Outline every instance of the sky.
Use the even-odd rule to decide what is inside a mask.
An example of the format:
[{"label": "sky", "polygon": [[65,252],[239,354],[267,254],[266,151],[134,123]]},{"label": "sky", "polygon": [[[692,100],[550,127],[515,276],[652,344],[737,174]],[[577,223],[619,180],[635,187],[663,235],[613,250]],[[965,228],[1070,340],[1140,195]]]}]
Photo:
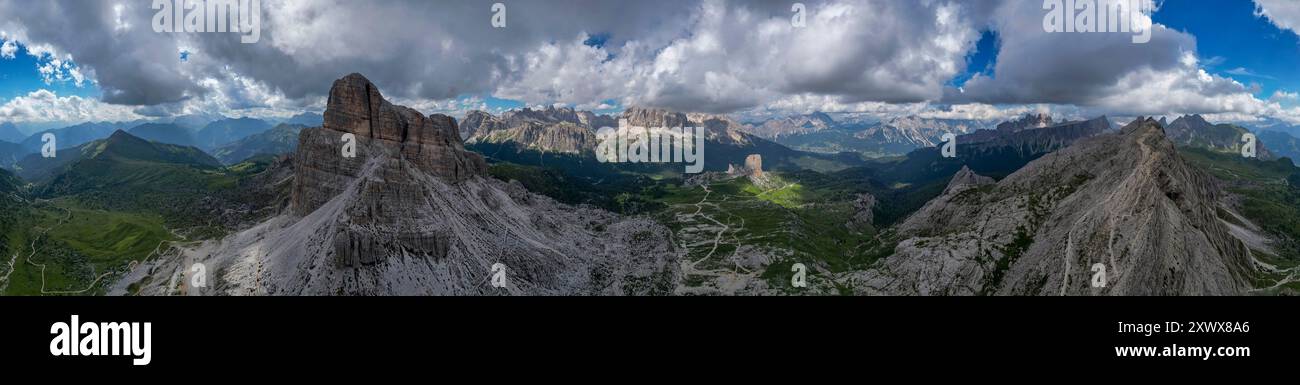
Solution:
[{"label": "sky", "polygon": [[[1210,120],[1244,122],[1275,118],[1300,125],[1300,0],[1163,0],[1141,19],[1152,22],[1150,42],[1136,44],[1131,33],[1048,33],[1043,0],[805,0],[804,25],[796,26],[792,1],[663,0],[654,2],[553,0],[442,1],[260,0],[259,41],[243,44],[240,33],[156,32],[154,0],[58,1],[0,0],[0,122],[42,124],[132,120],[194,114],[280,118],[323,108],[331,82],[353,71],[367,75],[391,101],[426,112],[461,116],[474,108],[496,113],[515,108],[559,105],[614,114],[629,106],[661,107],[686,112],[723,113],[750,120],[819,111],[885,118],[897,116],[999,120],[1030,112],[1046,112],[1066,117],[1205,114]],[[493,27],[495,2],[505,3],[504,28]]]}]

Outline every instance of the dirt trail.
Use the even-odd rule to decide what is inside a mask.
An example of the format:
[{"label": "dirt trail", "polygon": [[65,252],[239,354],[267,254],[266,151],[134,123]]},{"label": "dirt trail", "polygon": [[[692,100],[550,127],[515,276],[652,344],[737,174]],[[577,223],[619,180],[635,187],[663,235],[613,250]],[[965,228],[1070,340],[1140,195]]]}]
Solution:
[{"label": "dirt trail", "polygon": [[[53,226],[42,230],[37,236],[33,238],[30,246],[32,250],[26,258],[27,263],[33,266],[40,268],[41,274],[41,282],[40,294],[83,294],[95,288],[104,278],[113,274],[112,272],[105,272],[98,275],[86,288],[79,290],[48,290],[46,276],[47,265],[43,263],[37,263],[32,260],[38,250],[36,248],[36,243],[50,231],[70,221],[72,214],[70,210],[62,208],[65,212],[66,216]],[[141,261],[131,261],[128,266],[133,267],[137,264],[148,260],[154,256],[159,254],[165,244],[167,244],[171,241],[163,240]],[[7,281],[9,275],[13,269],[13,262],[11,259],[10,266],[10,271],[3,278]],[[172,235],[179,235],[172,229]],[[16,258],[17,254],[13,256]]]},{"label": "dirt trail", "polygon": [[726,232],[730,230],[730,226],[717,220],[710,215],[702,213],[703,205],[708,199],[712,192],[707,185],[702,186],[707,193],[700,202],[694,203],[698,210],[692,215],[702,217],[722,227],[718,232],[714,239],[713,244],[709,252],[703,257],[689,264],[693,271],[699,263],[712,257],[721,243],[721,239]]},{"label": "dirt trail", "polygon": [[[701,185],[706,194],[700,201],[692,204],[697,209],[686,217],[699,218],[701,222],[707,222],[716,225],[717,233],[712,237],[712,241],[702,241],[686,247],[709,247],[709,251],[702,257],[694,260],[685,257],[681,263],[683,277],[694,275],[714,278],[715,289],[724,293],[733,293],[745,287],[760,274],[735,263],[731,268],[711,269],[704,270],[697,268],[700,263],[716,257],[718,248],[726,242],[737,246],[736,250],[731,253],[733,259],[743,244],[737,233],[745,228],[745,221],[744,217],[739,217],[740,223],[739,227],[734,227],[705,212],[703,208],[707,205],[716,209],[724,215],[736,217],[715,202],[726,202],[730,196],[724,196],[719,200],[710,201],[714,193],[708,185]],[[706,293],[711,291],[701,291],[696,288],[689,288],[679,287],[678,293]],[[766,190],[755,195],[756,197],[789,187],[794,184],[789,184],[785,186]],[[700,224],[711,232],[716,227]],[[734,234],[727,237],[728,231]]]}]

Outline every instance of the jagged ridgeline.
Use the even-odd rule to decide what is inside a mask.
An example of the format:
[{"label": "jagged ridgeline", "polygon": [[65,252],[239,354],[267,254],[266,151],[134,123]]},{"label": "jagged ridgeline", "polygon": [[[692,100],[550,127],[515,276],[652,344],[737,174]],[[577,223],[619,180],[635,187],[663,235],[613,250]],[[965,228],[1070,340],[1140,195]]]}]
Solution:
[{"label": "jagged ridgeline", "polygon": [[[1139,119],[1117,133],[1094,136],[1038,159],[998,182],[963,168],[941,194],[897,228],[902,239],[894,253],[872,269],[846,277],[860,293],[918,295],[1231,295],[1248,293],[1263,273],[1249,245],[1237,236],[1240,230],[1223,217],[1239,218],[1225,202],[1226,194],[1212,176],[1185,161],[1156,120]],[[1091,283],[1098,265],[1105,266],[1105,285],[1100,287]]]}]

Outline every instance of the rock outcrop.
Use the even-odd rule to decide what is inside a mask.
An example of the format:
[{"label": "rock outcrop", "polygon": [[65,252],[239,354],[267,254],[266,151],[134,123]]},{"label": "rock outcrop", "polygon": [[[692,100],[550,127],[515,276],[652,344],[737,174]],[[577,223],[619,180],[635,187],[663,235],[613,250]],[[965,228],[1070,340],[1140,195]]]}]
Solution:
[{"label": "rock outcrop", "polygon": [[853,203],[853,214],[850,221],[844,226],[853,231],[863,231],[874,228],[874,209],[878,202],[875,196],[868,193],[858,193]]},{"label": "rock outcrop", "polygon": [[732,176],[744,176],[753,179],[761,179],[765,177],[762,167],[762,159],[760,154],[752,154],[747,156],[743,165],[739,166],[733,165],[729,165],[727,173]]},{"label": "rock outcrop", "polygon": [[[957,174],[944,193],[907,219],[898,230],[903,239],[892,254],[868,271],[845,277],[864,293],[910,295],[1228,295],[1246,293],[1257,270],[1246,245],[1233,236],[1216,211],[1224,195],[1211,177],[1185,163],[1156,120],[1140,119],[1118,132],[1091,137],[1034,161],[996,184],[965,169]],[[1105,267],[1104,286],[1091,284],[1098,265]]]},{"label": "rock outcrop", "polygon": [[[445,115],[436,114],[427,117],[413,109],[388,103],[371,82],[359,74],[352,74],[335,81],[331,89],[322,127],[318,129],[306,129],[300,132],[292,202],[295,214],[307,215],[338,194],[359,177],[371,160],[385,160],[391,164],[381,165],[387,172],[396,173],[400,167],[409,165],[434,176],[454,182],[486,174],[486,163],[480,155],[464,150],[455,120]],[[343,134],[353,134],[357,141],[355,157],[345,157]],[[375,192],[389,200],[401,191],[397,190]]]},{"label": "rock outcrop", "polygon": [[762,158],[760,154],[751,154],[746,157],[743,165],[739,166],[732,164],[728,166],[727,175],[730,177],[747,177],[754,185],[762,187],[768,187],[770,180],[764,172],[762,166]]}]

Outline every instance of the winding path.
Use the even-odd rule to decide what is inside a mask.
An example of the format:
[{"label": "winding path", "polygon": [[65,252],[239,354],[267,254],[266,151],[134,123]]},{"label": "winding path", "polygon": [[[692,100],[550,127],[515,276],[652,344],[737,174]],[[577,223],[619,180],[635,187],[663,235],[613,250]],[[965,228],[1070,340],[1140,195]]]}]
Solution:
[{"label": "winding path", "polygon": [[[34,262],[32,259],[37,252],[36,243],[50,231],[70,221],[72,215],[71,211],[65,208],[61,208],[66,212],[66,216],[53,226],[44,229],[32,239],[30,247],[31,251],[26,258],[27,263],[40,268],[41,274],[41,283],[40,294],[83,294],[95,288],[104,278],[113,274],[112,272],[105,272],[98,275],[86,288],[79,290],[47,290],[47,285],[46,274],[47,264]],[[163,245],[171,242],[164,239],[142,260],[147,261],[155,255],[158,255]],[[9,276],[13,271],[16,258],[19,255],[15,253],[9,264],[10,270],[0,280],[7,283]],[[127,265],[133,267],[141,261],[134,261]],[[175,230],[171,230],[172,235],[177,235]]]},{"label": "winding path", "polygon": [[693,261],[690,265],[693,271],[695,266],[701,262],[710,258],[715,253],[721,242],[722,237],[730,228],[730,226],[717,220],[710,215],[702,213],[703,205],[712,193],[708,186],[704,185],[703,187],[706,192],[706,194],[701,201],[694,204],[697,208],[697,209],[693,216],[700,216],[722,227],[715,236],[711,250],[703,257],[697,260]]},{"label": "winding path", "polygon": [[33,262],[32,259],[37,251],[35,243],[48,234],[48,232],[70,221],[72,213],[69,209],[61,208],[66,212],[66,216],[53,226],[42,230],[37,236],[33,237],[31,244],[31,253],[27,256],[26,261],[32,265],[40,268],[41,272],[41,286],[40,290],[41,294],[80,294],[90,290],[104,277],[111,273],[102,273],[89,285],[85,289],[73,291],[50,291],[46,290],[46,277],[45,273],[47,268],[46,264]]}]

